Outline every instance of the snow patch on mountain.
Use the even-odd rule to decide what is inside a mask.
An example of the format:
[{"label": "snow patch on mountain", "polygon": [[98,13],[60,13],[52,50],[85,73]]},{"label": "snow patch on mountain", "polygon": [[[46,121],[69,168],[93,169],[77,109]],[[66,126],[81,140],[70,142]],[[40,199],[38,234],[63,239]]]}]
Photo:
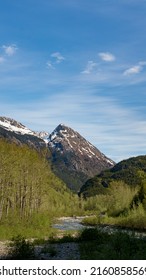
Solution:
[{"label": "snow patch on mountain", "polygon": [[49,133],[48,132],[42,131],[40,132],[36,132],[36,136],[42,139],[42,141],[43,139],[45,143],[48,144],[49,139],[48,141]]},{"label": "snow patch on mountain", "polygon": [[61,124],[56,127],[56,128],[50,135],[48,144],[51,148],[56,149],[61,153],[63,151],[70,151],[76,154],[76,155],[80,154],[83,157],[89,157],[90,159],[93,158],[97,161],[97,160],[100,161],[101,159],[105,162],[110,166],[113,166],[114,164],[115,163],[111,160],[107,158],[106,158],[104,154],[100,153],[100,151],[84,138],[77,132],[70,128],[62,124]]},{"label": "snow patch on mountain", "polygon": [[18,122],[13,119],[4,117],[0,117],[0,126],[9,131],[14,132],[17,134],[26,135],[24,134],[35,136],[43,140],[47,143],[48,143],[48,141],[49,133],[43,131],[41,132],[35,132],[31,130],[22,124]]},{"label": "snow patch on mountain", "polygon": [[4,127],[6,130],[14,132],[19,134],[23,134],[36,135],[36,133],[32,131],[25,126],[20,123],[19,123],[14,120],[9,118],[1,117],[0,120],[0,126]]},{"label": "snow patch on mountain", "polygon": [[106,159],[107,162],[114,166],[115,165],[112,160]]}]

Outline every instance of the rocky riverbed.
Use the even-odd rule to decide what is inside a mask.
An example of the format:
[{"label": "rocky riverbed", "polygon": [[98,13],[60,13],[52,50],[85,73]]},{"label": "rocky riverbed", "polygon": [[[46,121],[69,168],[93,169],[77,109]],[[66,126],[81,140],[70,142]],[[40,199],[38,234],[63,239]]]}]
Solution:
[{"label": "rocky riverbed", "polygon": [[67,242],[65,243],[59,243],[49,244],[46,246],[41,246],[43,245],[37,246],[35,248],[35,254],[37,258],[37,259],[52,260],[79,260],[80,258],[79,247],[78,243],[74,242]]},{"label": "rocky riverbed", "polygon": [[3,260],[1,259],[6,259],[8,255],[10,250],[9,245],[9,241],[0,241],[0,259]]},{"label": "rocky riverbed", "polygon": [[[34,246],[35,256],[36,259],[45,260],[76,260],[80,259],[79,246],[80,245],[76,242],[67,242],[65,243],[49,243],[40,245],[36,245]],[[8,241],[0,241],[0,259],[3,260],[10,259],[10,255],[11,249],[9,245],[10,242]]]}]

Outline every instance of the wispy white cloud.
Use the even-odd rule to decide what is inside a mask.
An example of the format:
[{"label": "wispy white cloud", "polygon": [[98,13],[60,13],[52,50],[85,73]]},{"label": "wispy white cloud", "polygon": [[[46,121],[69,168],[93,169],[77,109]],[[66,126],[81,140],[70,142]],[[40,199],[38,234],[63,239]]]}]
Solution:
[{"label": "wispy white cloud", "polygon": [[55,69],[53,65],[50,61],[47,61],[46,66],[47,64],[47,68]]},{"label": "wispy white cloud", "polygon": [[48,69],[55,69],[56,64],[58,64],[62,63],[65,59],[65,57],[59,52],[55,52],[50,55],[50,60],[48,60],[46,64]]},{"label": "wispy white cloud", "polygon": [[2,47],[4,50],[6,55],[11,56],[13,56],[17,50],[18,49],[16,45],[12,44],[13,45],[6,45],[8,46],[4,45]]},{"label": "wispy white cloud", "polygon": [[90,74],[97,65],[98,64],[92,61],[88,61],[88,62],[85,69],[80,73],[86,74]]},{"label": "wispy white cloud", "polygon": [[134,74],[137,74],[141,72],[142,68],[140,65],[136,65],[132,67],[131,67],[126,70],[125,70],[123,74],[126,76]]},{"label": "wispy white cloud", "polygon": [[0,63],[3,63],[6,59],[7,56],[13,56],[17,50],[18,49],[16,45],[12,44],[13,45],[9,45],[5,46],[7,45],[2,45],[0,48],[2,51],[3,49],[3,53],[0,57]]},{"label": "wispy white cloud", "polygon": [[55,52],[51,54],[51,57],[56,59],[56,63],[60,63],[65,60],[65,57],[60,54],[62,53],[58,52]]},{"label": "wispy white cloud", "polygon": [[138,64],[129,68],[124,71],[123,75],[127,76],[135,74],[139,74],[143,69],[143,68],[146,64],[146,61],[140,61]]},{"label": "wispy white cloud", "polygon": [[97,54],[99,55],[99,57],[104,61],[108,62],[112,62],[115,61],[116,58],[115,57],[112,53],[108,52],[101,52]]},{"label": "wispy white cloud", "polygon": [[[93,60],[89,61],[88,62],[85,68],[82,72],[79,73],[84,74],[91,74],[89,75],[80,75],[80,81],[94,85],[95,84],[100,84],[112,86],[119,86],[134,85],[139,84],[143,82],[146,82],[146,78],[145,71],[143,71],[146,65],[146,61],[144,60],[139,61],[137,64],[131,67],[128,67],[128,60],[127,58],[123,59],[125,58],[120,59],[120,54],[116,62],[112,63],[103,63],[99,61],[96,62],[96,60],[92,61]],[[135,75],[139,73],[141,74],[139,75]],[[127,78],[129,75],[130,79]]]}]

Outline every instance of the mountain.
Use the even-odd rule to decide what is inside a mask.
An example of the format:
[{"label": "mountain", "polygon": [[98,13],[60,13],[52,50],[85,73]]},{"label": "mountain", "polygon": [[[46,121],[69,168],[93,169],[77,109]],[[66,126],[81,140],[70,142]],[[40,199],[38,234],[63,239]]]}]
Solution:
[{"label": "mountain", "polygon": [[49,136],[48,146],[51,152],[52,156],[52,164],[54,172],[64,181],[65,181],[69,188],[76,192],[78,192],[80,188],[87,179],[92,177],[104,170],[113,167],[115,163],[110,159],[108,158],[95,147],[84,138],[77,132],[70,128],[62,124],[60,124]]},{"label": "mountain", "polygon": [[0,138],[4,138],[15,143],[20,145],[25,144],[40,151],[44,148],[48,148],[47,158],[51,164],[53,172],[66,183],[69,188],[75,192],[78,192],[83,184],[90,178],[94,176],[104,170],[112,167],[116,164],[112,160],[108,158],[95,147],[84,138],[77,132],[70,128],[62,124],[58,125],[56,129],[50,134],[46,132],[35,132],[29,129],[21,123],[14,120],[10,118],[4,117],[0,117]]},{"label": "mountain", "polygon": [[87,197],[94,196],[98,194],[105,193],[110,184],[111,181],[117,181],[119,180],[124,182],[130,186],[132,187],[141,186],[146,179],[146,156],[136,156],[138,157],[133,157],[126,160],[124,160],[118,163],[112,168],[109,170],[104,171],[90,179],[86,181],[86,182],[81,188],[79,193],[81,196],[81,194],[85,197]]},{"label": "mountain", "polygon": [[33,131],[29,129],[25,126],[19,122],[16,121],[10,118],[4,117],[0,117],[0,138],[4,138],[9,140],[18,144],[26,144],[33,148],[40,150],[41,149],[45,147],[46,147],[46,143],[44,139],[45,136],[46,138],[47,133],[38,133]]}]

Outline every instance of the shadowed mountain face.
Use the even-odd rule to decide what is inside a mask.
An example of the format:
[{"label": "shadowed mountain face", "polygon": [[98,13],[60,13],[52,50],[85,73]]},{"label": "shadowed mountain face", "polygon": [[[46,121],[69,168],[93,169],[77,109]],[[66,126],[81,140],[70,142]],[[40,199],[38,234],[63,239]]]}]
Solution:
[{"label": "shadowed mountain face", "polygon": [[84,138],[77,132],[70,128],[64,125],[60,124],[50,135],[46,132],[42,132],[40,133],[32,131],[25,126],[18,122],[12,119],[4,117],[0,117],[0,136],[14,142],[18,144],[25,144],[40,151],[43,148],[47,147],[50,152],[49,161],[51,161],[53,171],[59,177],[66,183],[69,188],[75,192],[79,191],[81,186],[86,182],[86,180],[98,174],[102,171],[113,167],[115,163],[110,159],[108,158],[95,147]]},{"label": "shadowed mountain face", "polygon": [[53,168],[56,174],[66,182],[70,189],[74,191],[78,192],[80,188],[86,180],[106,169],[108,169],[114,166],[114,162],[108,158],[95,147],[84,138],[77,132],[70,128],[62,124],[60,124],[50,135],[48,145],[52,155],[52,160]]},{"label": "shadowed mountain face", "polygon": [[112,168],[108,170],[103,171],[99,174],[88,180],[85,183],[81,188],[79,194],[81,194],[85,197],[95,196],[96,195],[105,193],[110,185],[111,182],[118,181],[122,181],[128,185],[134,188],[138,186],[142,186],[146,179],[146,157],[144,154],[143,156],[139,156],[130,158],[122,161],[118,163]]}]

